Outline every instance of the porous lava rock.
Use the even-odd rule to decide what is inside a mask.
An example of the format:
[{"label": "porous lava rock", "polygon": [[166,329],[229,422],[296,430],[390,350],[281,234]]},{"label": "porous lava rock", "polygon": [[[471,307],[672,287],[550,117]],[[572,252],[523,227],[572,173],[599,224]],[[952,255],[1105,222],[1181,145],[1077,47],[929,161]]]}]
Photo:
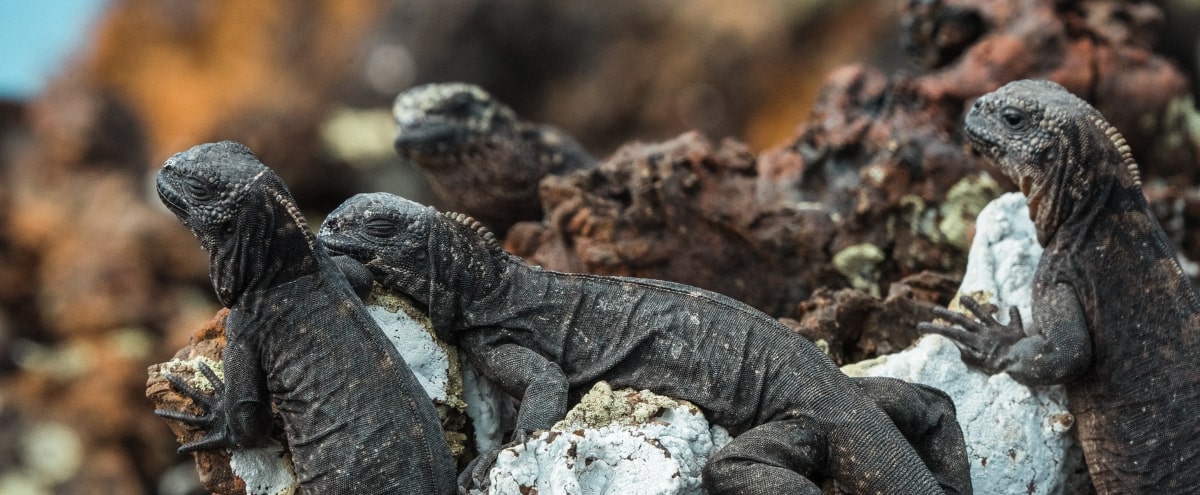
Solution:
[{"label": "porous lava rock", "polygon": [[595,168],[543,179],[540,188],[546,221],[517,223],[507,234],[506,248],[547,269],[672,280],[727,294],[773,314],[782,312],[788,303],[805,299],[815,287],[846,285],[829,263],[828,244],[834,229],[828,213],[819,207],[804,208],[759,201],[755,157],[745,145],[729,139],[715,144],[693,131],[661,144],[628,144]]}]

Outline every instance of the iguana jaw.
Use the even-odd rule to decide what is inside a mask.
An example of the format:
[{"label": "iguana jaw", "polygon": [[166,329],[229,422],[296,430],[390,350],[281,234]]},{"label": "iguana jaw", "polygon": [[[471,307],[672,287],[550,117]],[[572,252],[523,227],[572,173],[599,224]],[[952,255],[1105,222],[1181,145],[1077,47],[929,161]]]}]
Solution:
[{"label": "iguana jaw", "polygon": [[412,157],[430,154],[441,154],[463,146],[470,138],[469,131],[452,122],[436,120],[421,120],[407,124],[399,124],[393,143],[395,150],[402,156]]},{"label": "iguana jaw", "polygon": [[991,139],[988,134],[978,131],[976,127],[969,124],[963,128],[969,140],[973,149],[989,161],[1018,186],[1022,194],[1026,196],[1031,218],[1037,219],[1037,213],[1043,197],[1040,188],[1035,187],[1034,178],[1028,174],[1022,172],[1016,168],[1008,166],[1000,159],[1003,152],[1000,146]]},{"label": "iguana jaw", "polygon": [[343,234],[333,232],[322,227],[319,237],[320,242],[331,256],[346,255],[361,263],[366,264],[374,257],[368,250],[364,249],[354,242],[347,236]]},{"label": "iguana jaw", "polygon": [[159,197],[163,204],[173,213],[185,223],[189,213],[182,200],[169,183],[164,176],[160,174],[156,179],[156,190]]}]

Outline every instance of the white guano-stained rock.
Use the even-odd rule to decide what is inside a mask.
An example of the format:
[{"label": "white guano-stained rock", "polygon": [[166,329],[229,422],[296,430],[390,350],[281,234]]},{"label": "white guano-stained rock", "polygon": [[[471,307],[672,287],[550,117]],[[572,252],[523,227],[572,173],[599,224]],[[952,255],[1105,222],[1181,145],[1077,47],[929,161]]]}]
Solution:
[{"label": "white guano-stained rock", "polygon": [[493,495],[515,495],[535,492],[567,495],[642,494],[701,494],[701,471],[709,456],[731,439],[723,428],[710,426],[698,409],[693,405],[648,392],[625,389],[614,391],[604,382],[599,382],[564,419],[548,431],[540,432],[523,444],[502,451],[490,473],[489,493]]},{"label": "white guano-stained rock", "polygon": [[[1074,421],[1067,409],[1066,394],[1061,386],[1029,388],[1018,383],[1006,374],[990,376],[964,365],[956,345],[940,335],[928,335],[906,351],[847,366],[843,370],[853,376],[888,376],[937,387],[950,395],[956,406],[959,421],[964,431],[975,493],[1072,494],[1083,468],[1081,452],[1070,430]],[[1009,307],[1017,306],[1025,323],[1031,323],[1030,306],[1033,277],[1042,249],[1037,240],[1024,195],[1011,192],[995,200],[981,211],[976,221],[976,231],[960,293],[999,307],[997,318],[1007,324]],[[956,301],[950,308],[959,309]]]}]

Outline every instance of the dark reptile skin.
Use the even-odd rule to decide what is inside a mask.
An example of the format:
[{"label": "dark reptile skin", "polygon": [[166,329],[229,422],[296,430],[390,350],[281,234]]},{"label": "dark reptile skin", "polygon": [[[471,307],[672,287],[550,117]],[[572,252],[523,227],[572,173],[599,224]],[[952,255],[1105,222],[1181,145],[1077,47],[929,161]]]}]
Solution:
[{"label": "dark reptile skin", "polygon": [[598,161],[565,132],[554,127],[522,120],[512,109],[477,86],[463,83],[432,83],[408,89],[398,95],[393,106],[393,115],[398,125],[394,146],[399,156],[416,163],[436,195],[454,210],[469,214],[502,234],[515,222],[542,219],[541,202],[538,192],[539,181],[547,175],[558,175],[594,166]]},{"label": "dark reptile skin", "polygon": [[[362,261],[383,284],[426,304],[442,338],[458,343],[479,370],[521,400],[516,436],[547,428],[564,416],[567,406],[599,379],[615,386],[642,388],[695,403],[709,420],[741,435],[715,455],[704,471],[708,493],[820,493],[818,482],[831,476],[855,493],[972,493],[965,450],[952,402],[941,392],[891,379],[848,379],[814,344],[797,336],[773,318],[728,297],[694,287],[662,281],[552,272],[533,267],[502,251],[484,228],[463,215],[442,213],[395,196],[380,193],[354,196],[326,218],[319,239],[332,249]],[[482,482],[478,472],[466,484]]]},{"label": "dark reptile skin", "polygon": [[455,467],[433,405],[408,367],[368,313],[341,272],[312,235],[281,180],[238,143],[224,142],[198,146],[169,159],[157,177],[160,196],[209,250],[213,283],[221,302],[230,308],[227,324],[227,346],[223,355],[225,388],[215,408],[199,418],[171,412],[163,416],[217,427],[203,439],[181,449],[261,446],[269,437],[272,400],[281,414],[302,493],[442,494],[454,492]]},{"label": "dark reptile skin", "polygon": [[1122,137],[1093,107],[1053,82],[1016,81],[978,99],[967,116],[965,128],[976,150],[996,163],[1030,198],[1030,211],[1044,251],[1035,275],[1032,304],[1032,326],[1000,325],[985,314],[978,314],[985,324],[943,313],[972,331],[966,332],[928,324],[921,327],[957,339],[966,359],[992,373],[1007,372],[1018,381],[1030,385],[1065,384],[1092,481],[1099,493],[1195,493],[1200,485],[1200,317],[1200,305],[1164,233],[1148,209],[1137,168]]}]

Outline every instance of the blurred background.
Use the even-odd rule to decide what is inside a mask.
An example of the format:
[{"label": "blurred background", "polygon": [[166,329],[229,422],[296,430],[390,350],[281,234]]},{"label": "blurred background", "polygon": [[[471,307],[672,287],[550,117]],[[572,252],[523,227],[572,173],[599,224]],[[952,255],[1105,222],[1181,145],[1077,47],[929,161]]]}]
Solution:
[{"label": "blurred background", "polygon": [[[144,396],[147,366],[169,359],[218,308],[207,279],[207,258],[184,228],[159,205],[150,185],[153,171],[171,154],[203,142],[232,138],[246,144],[283,177],[313,222],[354,192],[384,190],[435,204],[418,176],[393,156],[389,106],[398,91],[425,82],[464,81],[480,85],[525,117],[563,127],[600,158],[631,140],[659,141],[696,128],[714,139],[733,136],[757,151],[785,144],[807,116],[828,73],[841,65],[858,62],[899,74],[917,67],[901,50],[898,10],[905,2],[894,0],[688,0],[666,1],[302,0],[298,1],[80,0],[48,2],[17,0],[0,5],[0,493],[195,493],[200,490],[191,458],[174,454],[177,445]],[[1181,67],[1194,83],[1197,2],[1166,2],[1166,24],[1156,49]]]}]

